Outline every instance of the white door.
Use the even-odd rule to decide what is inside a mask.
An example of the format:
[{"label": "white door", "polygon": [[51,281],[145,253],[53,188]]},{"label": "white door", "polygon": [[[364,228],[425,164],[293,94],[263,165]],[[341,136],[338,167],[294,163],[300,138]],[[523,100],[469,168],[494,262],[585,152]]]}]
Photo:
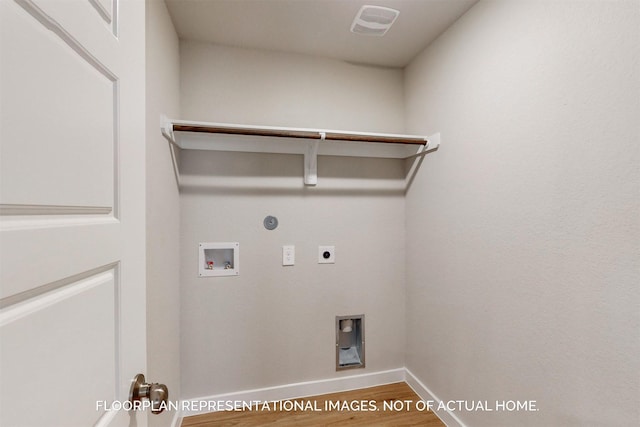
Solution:
[{"label": "white door", "polygon": [[104,410],[113,402],[126,401],[132,377],[145,369],[144,132],[144,1],[135,0],[0,0],[0,259],[0,426],[43,426],[146,425],[146,415]]}]

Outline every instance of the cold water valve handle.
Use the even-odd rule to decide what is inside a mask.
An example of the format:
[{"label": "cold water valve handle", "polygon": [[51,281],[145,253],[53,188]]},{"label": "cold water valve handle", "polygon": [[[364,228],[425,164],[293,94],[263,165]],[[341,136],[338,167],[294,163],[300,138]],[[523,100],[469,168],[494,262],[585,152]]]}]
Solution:
[{"label": "cold water valve handle", "polygon": [[168,390],[167,385],[155,383],[147,383],[143,374],[137,374],[132,383],[129,396],[129,400],[135,407],[135,402],[140,402],[144,399],[149,399],[149,405],[143,405],[137,406],[142,408],[149,406],[153,414],[159,414],[166,408],[168,400]]}]

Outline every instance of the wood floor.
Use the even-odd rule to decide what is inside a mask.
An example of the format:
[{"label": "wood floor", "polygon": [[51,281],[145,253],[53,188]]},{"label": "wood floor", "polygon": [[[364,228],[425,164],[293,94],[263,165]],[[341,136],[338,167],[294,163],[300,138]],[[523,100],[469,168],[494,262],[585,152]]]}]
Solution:
[{"label": "wood floor", "polygon": [[189,417],[183,420],[182,427],[228,426],[262,426],[266,425],[287,426],[423,426],[446,427],[436,415],[418,404],[418,410],[415,405],[421,400],[416,393],[404,382],[351,391],[278,402],[270,402],[263,404],[268,406],[253,406],[251,410],[223,411]]}]

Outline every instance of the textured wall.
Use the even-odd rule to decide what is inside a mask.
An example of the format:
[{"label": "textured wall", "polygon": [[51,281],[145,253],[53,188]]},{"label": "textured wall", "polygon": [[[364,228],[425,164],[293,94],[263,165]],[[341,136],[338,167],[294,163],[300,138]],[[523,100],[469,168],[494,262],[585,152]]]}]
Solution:
[{"label": "textured wall", "polygon": [[[180,210],[178,189],[174,173],[168,143],[160,134],[160,115],[165,114],[171,117],[179,117],[179,53],[178,40],[163,1],[147,0],[146,5],[146,62],[147,66],[146,85],[147,132],[146,150],[147,258],[147,369],[146,376],[149,381],[164,383],[169,387],[170,400],[180,399],[180,333],[179,272],[180,268],[179,215]],[[169,426],[175,413],[166,411],[160,415],[148,417],[151,426]]]},{"label": "textured wall", "polygon": [[[303,156],[193,151],[182,152],[181,173],[184,182],[181,194],[182,381],[184,398],[188,398],[397,368],[404,365],[404,163],[400,160],[322,157],[318,159],[318,187],[303,187]],[[402,71],[365,67],[309,57],[185,43],[181,44],[182,78],[181,97],[184,118],[212,121],[394,132],[402,132]],[[362,314],[366,314],[366,369],[335,372],[335,315]],[[199,242],[240,241],[241,267],[239,277],[197,278],[197,248]],[[337,260],[332,266],[317,264],[318,245],[336,245]],[[282,267],[282,245],[296,245],[296,266]],[[276,215],[281,222],[277,230],[267,232],[261,223],[266,215]]]},{"label": "textured wall", "polygon": [[464,412],[456,414],[470,426],[555,425],[635,425],[640,417],[637,400],[640,393],[640,225],[640,85],[639,62],[640,19],[638,2],[624,1],[597,2],[487,1],[478,3],[406,69],[406,131],[422,133],[442,132],[444,142],[439,151],[427,158],[407,196],[407,366],[441,399],[496,400],[537,400],[540,410],[534,413]]},{"label": "textured wall", "polygon": [[181,86],[182,112],[185,119],[246,124],[322,128],[344,130],[401,133],[403,126],[403,114],[402,73],[401,69],[379,68],[351,64],[341,61],[296,54],[291,54],[218,46],[205,43],[182,41],[180,45],[181,57]]}]

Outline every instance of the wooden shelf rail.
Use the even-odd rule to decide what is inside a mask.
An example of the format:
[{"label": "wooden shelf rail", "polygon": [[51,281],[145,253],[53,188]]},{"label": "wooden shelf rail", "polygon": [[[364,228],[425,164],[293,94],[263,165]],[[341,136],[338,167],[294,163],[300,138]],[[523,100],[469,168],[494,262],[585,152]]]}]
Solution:
[{"label": "wooden shelf rail", "polygon": [[241,127],[216,125],[206,126],[173,124],[173,132],[187,132],[238,135],[312,139],[334,141],[368,142],[375,143],[426,145],[428,142],[426,138],[418,136],[390,135],[362,133],[348,133],[327,131],[303,130],[297,130],[250,127]]}]

